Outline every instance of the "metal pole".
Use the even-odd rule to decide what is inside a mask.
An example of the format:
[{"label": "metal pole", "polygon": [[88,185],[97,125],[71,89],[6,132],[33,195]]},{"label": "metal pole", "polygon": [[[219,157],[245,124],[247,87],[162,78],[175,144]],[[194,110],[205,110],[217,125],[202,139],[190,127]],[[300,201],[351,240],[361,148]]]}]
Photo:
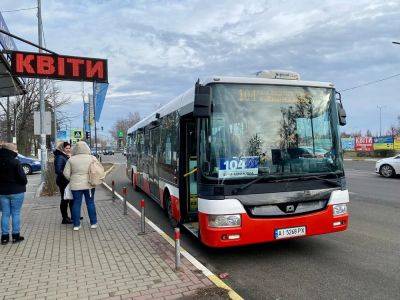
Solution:
[{"label": "metal pole", "polygon": [[97,130],[96,113],[96,108],[95,93],[93,93],[93,110],[95,131],[95,151],[96,157],[98,156],[97,141]]},{"label": "metal pole", "polygon": [[115,183],[113,179],[112,184],[112,201],[115,202]]},{"label": "metal pole", "polygon": [[180,229],[176,227],[177,228],[174,228],[175,249],[175,270],[178,271],[180,270],[181,263],[180,256]]},{"label": "metal pole", "polygon": [[124,201],[123,199],[124,203],[124,213],[122,214],[127,215],[127,198],[126,200],[127,196],[127,188],[125,187],[123,187],[123,192],[124,198],[123,196]]},{"label": "metal pole", "polygon": [[91,150],[92,148],[92,137],[91,132],[92,134],[91,129],[91,110],[90,99],[90,95],[88,92],[88,103],[89,101],[88,110],[88,127],[90,135],[89,141],[90,145]]},{"label": "metal pole", "polygon": [[[39,49],[41,49],[45,51],[54,55],[56,55],[58,54],[54,52],[41,46],[31,42],[27,40],[10,33],[0,28],[0,33],[4,34],[18,40],[30,45]],[[0,52],[5,53],[12,53],[12,50],[3,50]],[[39,11],[39,6],[38,9]],[[38,1],[39,3],[39,0]]]},{"label": "metal pole", "polygon": [[[43,80],[39,78],[39,89],[40,111],[40,137],[41,159],[41,182],[43,183],[45,179],[46,159],[47,154],[46,143],[46,137],[44,125],[45,117],[45,105],[43,87]],[[42,41],[42,29],[41,6],[41,0],[37,0],[38,8],[38,38],[39,46],[42,47],[43,42]],[[43,48],[39,48],[39,53],[42,53],[42,49]]]},{"label": "metal pole", "polygon": [[54,118],[54,146],[56,149],[57,145],[57,122],[56,109],[56,105],[55,88],[54,81],[52,81],[53,98],[53,102]]},{"label": "metal pole", "polygon": [[140,203],[141,209],[141,233],[142,235],[145,234],[145,202],[143,198]]},{"label": "metal pole", "polygon": [[377,105],[377,107],[379,110],[379,126],[380,130],[379,131],[379,135],[382,136],[382,114],[381,114],[383,106],[381,105]]}]

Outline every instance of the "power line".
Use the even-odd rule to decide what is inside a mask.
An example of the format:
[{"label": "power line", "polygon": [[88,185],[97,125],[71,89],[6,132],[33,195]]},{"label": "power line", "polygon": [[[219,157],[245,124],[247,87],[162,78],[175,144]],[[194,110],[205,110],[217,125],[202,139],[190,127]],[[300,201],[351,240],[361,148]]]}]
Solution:
[{"label": "power line", "polygon": [[353,90],[362,87],[370,85],[387,80],[388,80],[395,77],[400,76],[400,73],[399,73],[387,77],[372,81],[352,87],[341,90],[340,92],[343,92]]},{"label": "power line", "polygon": [[2,13],[16,12],[23,11],[37,9],[37,7],[33,7],[29,8],[25,8],[10,10],[4,10],[0,12]]}]

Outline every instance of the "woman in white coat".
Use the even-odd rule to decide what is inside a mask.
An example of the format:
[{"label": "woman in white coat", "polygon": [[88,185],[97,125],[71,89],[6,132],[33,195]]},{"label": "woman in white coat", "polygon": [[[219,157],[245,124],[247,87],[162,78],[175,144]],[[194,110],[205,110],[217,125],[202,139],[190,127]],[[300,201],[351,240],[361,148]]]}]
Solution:
[{"label": "woman in white coat", "polygon": [[84,195],[92,230],[97,227],[97,218],[94,198],[95,188],[89,182],[89,167],[92,161],[97,159],[91,155],[90,149],[86,143],[79,140],[73,149],[71,158],[66,163],[63,173],[66,178],[70,181],[70,185],[74,201],[74,204],[72,208],[72,215],[74,230],[79,230],[80,228],[81,207],[82,203],[82,198]]}]

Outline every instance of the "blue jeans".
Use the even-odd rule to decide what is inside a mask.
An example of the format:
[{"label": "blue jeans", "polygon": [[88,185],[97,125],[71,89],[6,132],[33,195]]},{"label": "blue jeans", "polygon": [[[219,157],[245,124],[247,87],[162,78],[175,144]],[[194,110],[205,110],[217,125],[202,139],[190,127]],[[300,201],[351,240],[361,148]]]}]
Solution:
[{"label": "blue jeans", "polygon": [[20,213],[21,209],[24,199],[24,193],[17,194],[5,195],[0,195],[0,202],[2,209],[1,225],[2,235],[9,235],[9,220],[12,216],[12,234],[16,234],[20,233]]},{"label": "blue jeans", "polygon": [[[72,191],[73,198],[72,215],[73,223],[74,227],[76,227],[80,226],[81,208],[83,195],[85,196],[85,200],[89,217],[91,225],[96,224],[97,224],[97,218],[95,205],[94,200],[94,196],[95,190],[94,188],[90,190],[88,189],[86,190],[78,190]],[[90,197],[90,192],[91,190],[91,195]]]}]

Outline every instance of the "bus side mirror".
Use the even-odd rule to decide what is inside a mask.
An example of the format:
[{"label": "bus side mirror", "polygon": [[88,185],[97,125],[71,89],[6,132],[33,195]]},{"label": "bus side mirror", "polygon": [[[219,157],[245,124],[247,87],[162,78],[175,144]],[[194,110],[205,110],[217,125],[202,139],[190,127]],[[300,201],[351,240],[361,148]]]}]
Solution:
[{"label": "bus side mirror", "polygon": [[346,112],[344,108],[343,107],[342,103],[337,103],[338,109],[339,124],[342,126],[346,125]]},{"label": "bus side mirror", "polygon": [[335,91],[335,95],[337,103],[338,119],[339,117],[339,124],[342,126],[346,125],[346,112],[343,106],[341,98],[341,94],[339,92]]},{"label": "bus side mirror", "polygon": [[193,112],[193,116],[199,118],[206,118],[211,116],[211,90],[210,86],[204,86],[197,82],[195,88],[194,108]]}]

